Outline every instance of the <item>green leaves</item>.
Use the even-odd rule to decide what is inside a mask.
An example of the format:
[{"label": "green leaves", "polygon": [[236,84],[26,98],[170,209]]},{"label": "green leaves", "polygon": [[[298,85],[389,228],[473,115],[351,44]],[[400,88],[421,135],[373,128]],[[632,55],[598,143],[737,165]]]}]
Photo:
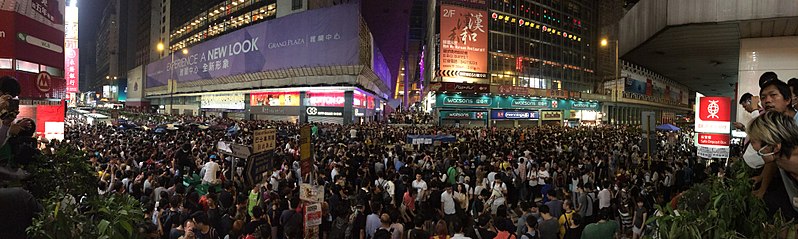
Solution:
[{"label": "green leaves", "polygon": [[[26,231],[29,237],[37,239],[84,238],[96,238],[115,239],[140,238],[134,227],[145,221],[143,208],[139,201],[128,195],[98,195],[95,188],[98,178],[83,153],[75,149],[61,149],[53,155],[44,155],[27,170],[31,173],[31,180],[24,186],[44,205],[44,211],[39,217],[34,219],[32,224]],[[86,204],[81,207],[73,202],[82,196],[86,196]]]},{"label": "green leaves", "polygon": [[657,207],[658,214],[649,219],[647,223],[655,228],[654,234],[659,238],[668,239],[705,239],[750,238],[754,239],[779,237],[780,232],[795,225],[792,221],[784,222],[779,213],[773,218],[767,218],[766,208],[763,201],[753,196],[750,179],[749,169],[738,160],[732,167],[729,174],[732,178],[712,178],[703,183],[695,185],[683,194],[679,201],[677,209],[671,209],[669,203],[667,207]]}]

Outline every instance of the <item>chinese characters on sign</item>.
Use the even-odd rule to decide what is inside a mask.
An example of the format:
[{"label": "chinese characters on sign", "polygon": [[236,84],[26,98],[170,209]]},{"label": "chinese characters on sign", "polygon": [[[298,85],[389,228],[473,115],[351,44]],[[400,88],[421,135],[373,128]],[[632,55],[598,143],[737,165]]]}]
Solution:
[{"label": "chinese characters on sign", "polygon": [[729,146],[731,126],[730,120],[731,100],[729,97],[707,97],[696,92],[696,100],[697,104],[695,109],[696,115],[695,130],[698,134],[698,141],[697,156],[705,158],[729,158]]},{"label": "chinese characters on sign", "polygon": [[79,68],[78,64],[79,58],[79,52],[77,48],[66,48],[65,57],[65,74],[64,74],[66,82],[66,93],[72,93],[79,92],[78,87],[78,78],[77,76]]},{"label": "chinese characters on sign", "polygon": [[253,146],[252,153],[254,154],[270,150],[273,150],[276,146],[276,129],[264,129],[262,130],[258,130],[254,131],[253,140]]},{"label": "chinese characters on sign", "polygon": [[[457,71],[473,73],[487,73],[487,28],[484,19],[487,12],[457,6],[445,5],[441,5],[440,29],[441,41],[440,70],[447,71]],[[458,74],[459,77],[464,77],[470,74]]]}]

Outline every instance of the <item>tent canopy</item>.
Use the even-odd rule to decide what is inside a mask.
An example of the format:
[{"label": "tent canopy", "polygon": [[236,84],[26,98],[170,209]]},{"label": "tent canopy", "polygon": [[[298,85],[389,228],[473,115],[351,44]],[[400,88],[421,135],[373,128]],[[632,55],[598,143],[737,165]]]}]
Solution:
[{"label": "tent canopy", "polygon": [[673,125],[669,124],[663,124],[656,127],[657,130],[668,131],[678,131],[681,129]]}]

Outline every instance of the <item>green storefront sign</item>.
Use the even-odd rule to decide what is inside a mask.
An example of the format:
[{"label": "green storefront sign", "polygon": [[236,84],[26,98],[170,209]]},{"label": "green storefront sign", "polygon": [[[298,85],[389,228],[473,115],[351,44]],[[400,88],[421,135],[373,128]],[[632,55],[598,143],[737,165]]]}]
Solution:
[{"label": "green storefront sign", "polygon": [[600,111],[599,103],[597,102],[576,101],[571,101],[571,109],[574,110],[587,110]]},{"label": "green storefront sign", "polygon": [[475,96],[447,95],[441,94],[436,97],[436,107],[441,108],[491,108],[514,109],[535,109],[572,110],[582,110],[601,111],[600,104],[597,102],[557,99],[537,98],[531,98],[506,96]]},{"label": "green storefront sign", "polygon": [[[503,101],[503,103],[506,102],[502,108],[547,108],[551,107],[551,100],[543,99],[534,99],[518,98],[514,99],[512,98],[508,98]],[[505,105],[508,103],[510,105]]]},{"label": "green storefront sign", "polygon": [[489,107],[493,104],[493,99],[489,97],[472,97],[450,96],[443,96],[441,101],[443,106],[456,107]]}]

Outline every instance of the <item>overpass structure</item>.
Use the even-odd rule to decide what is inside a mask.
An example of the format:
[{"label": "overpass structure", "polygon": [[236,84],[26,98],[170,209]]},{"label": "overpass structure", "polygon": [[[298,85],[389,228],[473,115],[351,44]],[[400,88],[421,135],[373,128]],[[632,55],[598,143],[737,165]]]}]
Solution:
[{"label": "overpass structure", "polygon": [[[759,88],[757,82],[760,75],[767,71],[775,71],[783,81],[798,76],[798,0],[641,0],[621,20],[619,24],[619,54],[621,59],[644,67],[706,95],[721,95],[735,98],[747,92],[757,95]],[[738,104],[737,115],[738,121],[745,122],[747,116]]]}]

